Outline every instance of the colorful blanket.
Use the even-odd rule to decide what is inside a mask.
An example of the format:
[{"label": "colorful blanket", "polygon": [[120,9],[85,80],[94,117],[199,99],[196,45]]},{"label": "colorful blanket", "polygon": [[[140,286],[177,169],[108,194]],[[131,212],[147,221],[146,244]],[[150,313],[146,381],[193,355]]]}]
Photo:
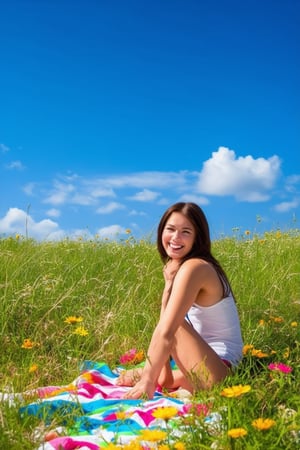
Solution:
[{"label": "colorful blanket", "polygon": [[116,380],[118,376],[117,370],[112,370],[105,362],[98,363],[86,361],[80,374],[69,386],[54,386],[38,389],[38,399],[28,405],[21,407],[21,415],[35,415],[48,425],[57,423],[61,425],[48,435],[47,441],[36,450],[64,450],[83,449],[97,450],[108,447],[110,442],[116,445],[125,445],[141,434],[141,430],[163,429],[167,422],[152,414],[159,408],[167,407],[176,408],[179,415],[184,414],[187,400],[179,397],[175,392],[166,395],[157,390],[152,400],[130,400],[122,398],[125,392],[130,388],[116,385]]}]

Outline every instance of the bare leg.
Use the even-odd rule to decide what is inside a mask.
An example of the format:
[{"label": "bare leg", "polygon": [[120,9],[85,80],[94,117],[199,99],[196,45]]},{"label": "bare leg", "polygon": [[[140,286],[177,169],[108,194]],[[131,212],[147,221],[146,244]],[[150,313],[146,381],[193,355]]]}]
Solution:
[{"label": "bare leg", "polygon": [[172,355],[179,369],[179,373],[176,374],[176,383],[181,382],[180,386],[192,392],[196,390],[207,389],[211,388],[213,384],[220,382],[230,373],[230,369],[226,366],[218,355],[214,351],[186,321],[177,330],[172,351]]}]

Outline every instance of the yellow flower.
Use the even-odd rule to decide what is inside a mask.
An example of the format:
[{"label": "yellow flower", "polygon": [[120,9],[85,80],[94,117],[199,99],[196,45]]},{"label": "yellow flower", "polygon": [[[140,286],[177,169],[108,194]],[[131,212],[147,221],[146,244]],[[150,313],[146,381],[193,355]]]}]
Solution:
[{"label": "yellow flower", "polygon": [[169,445],[165,444],[160,445],[158,446],[158,450],[170,450],[170,449]]},{"label": "yellow flower", "polygon": [[19,240],[20,238],[20,234],[16,234],[15,238],[17,239],[15,240]]},{"label": "yellow flower", "polygon": [[259,349],[254,349],[251,351],[251,355],[259,358],[263,358],[268,356],[268,354],[264,352],[263,352]]},{"label": "yellow flower", "polygon": [[135,354],[133,361],[134,364],[137,364],[141,362],[145,359],[145,356],[143,350],[139,351]]},{"label": "yellow flower", "polygon": [[237,385],[231,387],[225,388],[222,390],[221,395],[225,397],[229,397],[229,398],[241,396],[241,395],[250,391],[251,390],[251,386],[249,385]]},{"label": "yellow flower", "polygon": [[248,236],[252,233],[248,230],[246,230],[245,233],[246,236]]},{"label": "yellow flower", "polygon": [[262,319],[260,320],[259,321],[259,326],[264,326],[265,325],[265,321],[266,320]]},{"label": "yellow flower", "polygon": [[83,321],[83,318],[82,317],[70,316],[66,318],[64,322],[69,324],[73,324],[78,323]]},{"label": "yellow flower", "polygon": [[299,324],[295,321],[291,322],[290,326],[291,324],[291,327],[297,327],[298,325]]},{"label": "yellow flower", "polygon": [[243,355],[246,355],[249,351],[253,349],[255,347],[251,344],[246,344],[245,346],[244,344],[243,351]]},{"label": "yellow flower", "polygon": [[159,407],[152,412],[153,417],[154,417],[157,419],[169,420],[171,418],[177,415],[178,411],[177,408],[173,407],[169,406],[171,407]]},{"label": "yellow flower", "polygon": [[32,373],[38,370],[38,365],[36,364],[32,364],[29,369],[29,373]]},{"label": "yellow flower", "polygon": [[259,418],[257,419],[252,421],[252,425],[259,430],[267,430],[273,426],[274,426],[276,422],[273,420],[268,418],[264,419],[263,418]]},{"label": "yellow flower", "polygon": [[242,437],[246,435],[247,435],[247,431],[243,428],[233,428],[228,431],[228,436],[235,439],[236,438]]},{"label": "yellow flower", "polygon": [[186,447],[184,443],[179,441],[180,442],[175,443],[174,445],[174,449],[177,450],[186,450]]},{"label": "yellow flower", "polygon": [[167,433],[163,431],[159,430],[151,429],[142,429],[140,433],[139,439],[143,441],[147,441],[154,442],[161,441],[167,438]]},{"label": "yellow flower", "polygon": [[126,412],[124,411],[120,411],[116,412],[116,418],[119,420],[125,420],[126,418]]},{"label": "yellow flower", "polygon": [[74,331],[73,334],[79,335],[82,336],[86,336],[88,335],[88,331],[82,326],[78,326]]},{"label": "yellow flower", "polygon": [[23,344],[22,343],[21,348],[27,349],[31,349],[37,345],[35,342],[31,341],[31,339],[27,338],[28,339],[24,339]]},{"label": "yellow flower", "polygon": [[273,317],[273,321],[276,323],[280,323],[284,322],[284,319],[281,317]]}]

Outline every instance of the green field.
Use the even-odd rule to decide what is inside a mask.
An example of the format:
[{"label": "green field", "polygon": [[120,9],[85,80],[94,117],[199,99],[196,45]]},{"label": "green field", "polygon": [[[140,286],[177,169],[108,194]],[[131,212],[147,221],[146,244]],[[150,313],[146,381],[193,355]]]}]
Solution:
[{"label": "green field", "polygon": [[[1,303],[0,318],[1,340],[0,365],[0,392],[21,392],[41,386],[68,383],[78,375],[80,363],[84,360],[106,361],[112,366],[117,364],[121,355],[134,347],[146,351],[151,335],[159,314],[161,293],[163,288],[162,265],[154,244],[148,240],[138,241],[130,233],[123,242],[72,240],[39,243],[21,236],[0,239],[0,287]],[[213,252],[227,272],[237,300],[245,346],[244,360],[238,370],[220,385],[211,390],[197,393],[195,401],[203,403],[214,401],[214,408],[223,411],[226,430],[216,435],[199,436],[196,420],[184,440],[186,449],[297,449],[300,442],[300,232],[294,229],[287,232],[276,231],[257,236],[247,233],[243,236],[223,238],[213,242]],[[34,430],[42,425],[37,418],[19,418],[18,406],[10,407],[5,403],[0,404],[0,448],[4,450],[35,449],[37,445]],[[250,386],[250,390],[239,396],[230,398],[220,394],[223,389],[239,385]],[[268,429],[261,430],[252,422],[259,418],[270,419]],[[227,432],[233,429],[244,429],[240,436],[230,437]],[[269,363],[282,363],[282,371],[268,368]]]}]

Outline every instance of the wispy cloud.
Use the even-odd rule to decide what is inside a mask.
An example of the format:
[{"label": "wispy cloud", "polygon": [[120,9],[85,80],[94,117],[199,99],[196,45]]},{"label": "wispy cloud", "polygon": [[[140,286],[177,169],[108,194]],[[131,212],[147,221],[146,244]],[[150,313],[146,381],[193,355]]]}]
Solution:
[{"label": "wispy cloud", "polygon": [[147,189],[143,189],[142,191],[136,193],[135,195],[128,197],[131,200],[133,200],[141,202],[145,202],[154,201],[160,196],[160,193]]},{"label": "wispy cloud", "polygon": [[2,143],[0,143],[0,151],[1,153],[5,153],[10,151],[10,148],[4,144]]},{"label": "wispy cloud", "polygon": [[125,209],[125,206],[122,204],[115,202],[111,202],[106,205],[98,208],[97,207],[96,213],[101,214],[109,214],[117,210],[120,210]]},{"label": "wispy cloud", "polygon": [[15,161],[13,161],[8,164],[5,165],[6,169],[11,170],[24,170],[25,168],[21,161],[17,160]]},{"label": "wispy cloud", "polygon": [[276,205],[275,204],[274,210],[280,213],[284,213],[290,211],[299,207],[300,203],[300,199],[293,199],[295,200],[282,202]]}]

